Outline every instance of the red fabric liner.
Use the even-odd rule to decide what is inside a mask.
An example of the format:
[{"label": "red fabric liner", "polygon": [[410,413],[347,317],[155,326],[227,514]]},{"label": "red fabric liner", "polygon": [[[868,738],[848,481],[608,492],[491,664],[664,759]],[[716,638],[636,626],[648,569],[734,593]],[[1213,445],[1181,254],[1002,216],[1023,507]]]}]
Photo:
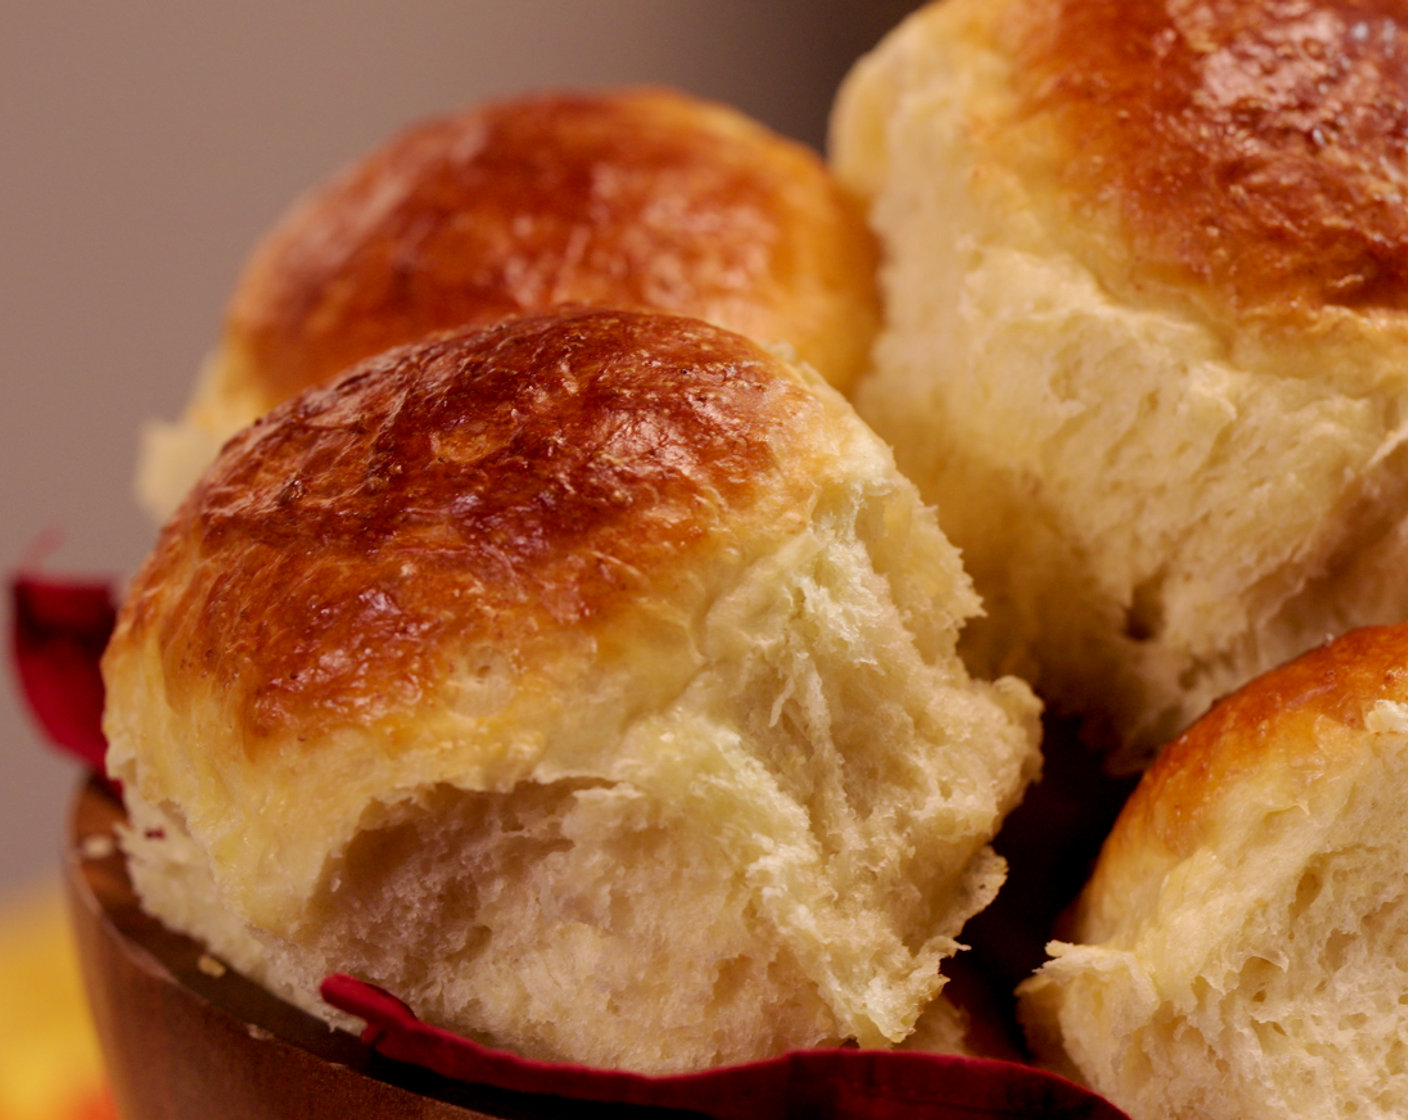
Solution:
[{"label": "red fabric liner", "polygon": [[[922,1053],[850,1050],[798,1051],[773,1060],[660,1078],[573,1065],[536,1062],[491,1049],[419,1021],[403,1003],[379,989],[344,975],[325,980],[321,992],[328,1003],[369,1023],[362,1038],[388,1058],[421,1066],[453,1079],[513,1091],[593,1102],[631,1104],[696,1111],[720,1120],[783,1120],[788,1117],[828,1120],[968,1120],[1065,1117],[1074,1120],[1118,1120],[1125,1115],[1100,1098],[1056,1076],[1018,1064]],[[116,619],[112,591],[106,583],[20,576],[11,579],[13,666],[29,710],[52,743],[103,774],[106,745],[101,726],[103,686],[98,664]]]},{"label": "red fabric liner", "polygon": [[101,775],[104,771],[106,744],[102,729],[104,688],[98,664],[116,620],[113,592],[107,583],[69,581],[20,575],[11,579],[12,619],[11,654],[18,682],[30,713],[53,745],[77,757]]},{"label": "red fabric liner", "polygon": [[967,1120],[1058,1117],[1088,1120],[1128,1120],[1115,1106],[1059,1077],[1015,1063],[913,1052],[846,1049],[795,1051],[775,1059],[662,1077],[529,1060],[486,1048],[470,1040],[420,1021],[405,1004],[378,988],[343,974],[325,979],[320,994],[331,1006],[367,1021],[361,1039],[390,1059],[416,1064],[453,1079],[513,1091],[572,1099],[694,1111],[719,1120],[780,1120],[789,1116],[838,1120]]}]

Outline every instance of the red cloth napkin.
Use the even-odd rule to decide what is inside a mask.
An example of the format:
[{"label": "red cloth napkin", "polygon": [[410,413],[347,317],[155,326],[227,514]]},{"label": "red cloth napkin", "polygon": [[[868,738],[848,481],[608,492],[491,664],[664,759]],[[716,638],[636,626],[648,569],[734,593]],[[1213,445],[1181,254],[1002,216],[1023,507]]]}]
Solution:
[{"label": "red cloth napkin", "polygon": [[54,745],[78,757],[99,774],[103,774],[106,745],[102,730],[103,686],[98,664],[115,623],[114,597],[109,584],[20,576],[11,579],[12,617],[11,651],[14,670],[31,714]]},{"label": "red cloth napkin", "polygon": [[[922,1053],[858,1050],[797,1051],[772,1060],[665,1077],[524,1060],[420,1022],[403,1003],[381,990],[345,975],[326,979],[321,992],[328,1003],[367,1022],[363,1040],[391,1059],[415,1064],[456,1080],[508,1090],[585,1101],[643,1105],[695,1111],[719,1120],[899,1120],[1008,1120],[1046,1118],[1117,1120],[1125,1115],[1100,1098],[1056,1076],[1019,1064]],[[54,745],[75,755],[102,775],[106,746],[101,727],[103,686],[98,664],[115,621],[112,592],[106,584],[19,576],[11,580],[13,668],[31,712]]]},{"label": "red cloth napkin", "polygon": [[345,975],[334,975],[323,982],[322,997],[332,1005],[367,1022],[362,1039],[389,1058],[418,1064],[450,1078],[503,1089],[589,1101],[689,1110],[720,1120],[782,1120],[787,1117],[845,1120],[967,1120],[1058,1117],[1087,1120],[1114,1120],[1125,1115],[1102,1099],[1056,1076],[1014,1063],[925,1053],[848,1049],[795,1051],[774,1059],[687,1074],[656,1077],[563,1064],[530,1061],[487,1048],[418,1020],[406,1005],[380,989]]}]

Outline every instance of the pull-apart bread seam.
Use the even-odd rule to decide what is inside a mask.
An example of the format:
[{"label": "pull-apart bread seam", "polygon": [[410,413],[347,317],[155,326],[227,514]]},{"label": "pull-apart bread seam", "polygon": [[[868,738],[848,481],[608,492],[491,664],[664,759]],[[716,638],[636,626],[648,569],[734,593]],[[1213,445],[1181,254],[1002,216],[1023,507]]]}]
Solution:
[{"label": "pull-apart bread seam", "polygon": [[963,554],[988,613],[964,637],[976,667],[1021,673],[1056,710],[1083,716],[1119,767],[1135,767],[1221,695],[1346,627],[1408,618],[1401,570],[1408,544],[1402,511],[1408,498],[1408,365],[1408,144],[1408,26],[1396,5],[1205,0],[947,0],[918,12],[857,66],[839,95],[833,123],[833,169],[865,199],[882,246],[885,316],[874,367],[854,391],[858,410],[889,441]]}]

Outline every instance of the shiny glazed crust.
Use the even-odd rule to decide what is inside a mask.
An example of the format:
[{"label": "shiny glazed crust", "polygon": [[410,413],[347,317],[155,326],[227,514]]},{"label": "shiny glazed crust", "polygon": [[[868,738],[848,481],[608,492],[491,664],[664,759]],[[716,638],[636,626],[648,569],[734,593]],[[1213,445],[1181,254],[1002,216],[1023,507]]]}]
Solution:
[{"label": "shiny glazed crust", "polygon": [[1408,705],[1408,628],[1397,626],[1359,629],[1251,682],[1215,707],[1162,752],[1129,799],[1106,843],[1089,888],[1083,896],[1073,930],[1078,940],[1120,940],[1149,915],[1138,904],[1173,866],[1235,838],[1248,819],[1264,812],[1271,797],[1288,806],[1303,801],[1315,786],[1340,767],[1354,769],[1371,746],[1384,705]]},{"label": "shiny glazed crust", "polygon": [[326,385],[355,362],[437,330],[488,324],[510,315],[572,302],[647,309],[702,318],[766,343],[786,344],[836,386],[846,389],[864,368],[879,319],[873,239],[855,202],[837,186],[816,154],[763,128],[734,110],[664,88],[539,95],[483,104],[409,129],[303,199],[260,241],[233,294],[220,344],[207,362],[180,423],[150,426],[136,478],[141,502],[164,521],[226,437],[304,388]]},{"label": "shiny glazed crust", "polygon": [[1039,768],[1035,699],[1018,681],[971,682],[955,651],[958,629],[978,608],[956,554],[884,447],[816,373],[698,319],[566,307],[392,350],[276,409],[233,440],[167,526],[127,596],[104,664],[110,768],[123,781],[132,827],[124,843],[144,906],[288,1000],[335,1019],[315,996],[323,975],[348,971],[384,985],[432,1020],[535,1056],[659,1071],[692,1068],[849,1039],[886,1046],[908,1037],[945,982],[938,969],[967,918],[992,900],[1005,868],[986,845]]},{"label": "shiny glazed crust", "polygon": [[1087,233],[1082,248],[1098,260],[1102,276],[1129,292],[1157,282],[1193,290],[1213,314],[1230,319],[1261,314],[1298,316],[1305,323],[1326,306],[1403,310],[1408,304],[1408,219],[1402,176],[1408,115],[1408,74],[1400,61],[1408,36],[1398,3],[1213,0],[1181,5],[1148,0],[1033,0],[1016,4],[999,35],[1014,57],[1017,131],[1003,141],[1030,180],[1052,183],[1055,205]]},{"label": "shiny glazed crust", "polygon": [[364,724],[426,702],[445,673],[447,652],[479,649],[520,666],[541,655],[536,646],[570,632],[572,643],[625,612],[640,612],[673,595],[681,569],[710,564],[725,540],[740,548],[763,516],[783,519],[769,531],[798,526],[810,487],[803,454],[786,455],[783,433],[799,436],[831,418],[812,392],[778,373],[781,364],[741,337],[673,318],[568,313],[548,332],[540,319],[517,320],[478,338],[462,332],[378,357],[326,392],[302,398],[239,435],[174,519],[134,586],[120,623],[119,643],[157,641],[172,704],[185,705],[190,691],[231,698],[230,717],[248,732],[239,747],[251,759],[275,741],[291,744],[341,724]]},{"label": "shiny glazed crust", "polygon": [[843,196],[814,155],[725,107],[662,89],[544,95],[482,105],[409,130],[301,202],[266,236],[249,263],[231,304],[215,391],[260,402],[260,412],[310,386],[323,385],[357,360],[432,332],[572,301],[644,308],[704,318],[765,342],[787,342],[836,385],[847,386],[863,366],[879,313],[873,288],[874,249],[858,210]]}]

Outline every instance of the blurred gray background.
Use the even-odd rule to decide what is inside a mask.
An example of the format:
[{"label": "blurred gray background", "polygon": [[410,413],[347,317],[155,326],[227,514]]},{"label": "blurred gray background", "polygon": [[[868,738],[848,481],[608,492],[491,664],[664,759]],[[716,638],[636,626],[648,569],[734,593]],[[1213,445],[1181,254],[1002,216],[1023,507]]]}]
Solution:
[{"label": "blurred gray background", "polygon": [[[174,416],[183,403],[240,265],[255,238],[304,189],[387,138],[404,123],[485,97],[547,87],[663,82],[728,102],[790,136],[821,147],[831,96],[850,63],[911,8],[915,0],[520,0],[512,4],[474,0],[221,0],[194,5],[169,0],[105,5],[79,0],[24,5],[8,0],[0,51],[0,367],[5,402],[0,416],[0,566],[13,573],[42,535],[58,529],[64,540],[44,561],[51,573],[126,576],[138,565],[153,535],[129,497],[137,434],[145,418]],[[44,749],[7,674],[0,695],[0,894],[56,872],[65,808],[77,780],[75,767]]]}]

